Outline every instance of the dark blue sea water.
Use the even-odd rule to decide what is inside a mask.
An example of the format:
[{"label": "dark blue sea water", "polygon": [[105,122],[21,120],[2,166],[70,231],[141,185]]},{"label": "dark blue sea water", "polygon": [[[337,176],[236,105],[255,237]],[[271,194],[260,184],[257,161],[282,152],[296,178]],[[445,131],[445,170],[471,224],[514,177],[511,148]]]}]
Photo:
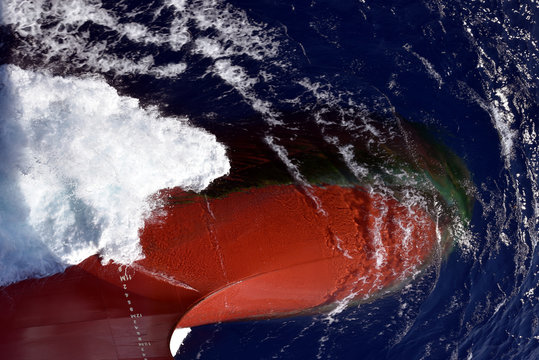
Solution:
[{"label": "dark blue sea water", "polygon": [[[56,75],[83,77],[98,74],[121,93],[138,99],[144,107],[156,106],[162,114],[188,117],[193,124],[211,131],[225,146],[231,135],[254,128],[266,135],[276,128],[290,136],[325,125],[317,119],[330,109],[357,116],[374,113],[389,119],[397,114],[412,122],[426,125],[431,133],[463,159],[473,176],[467,192],[476,199],[471,222],[458,236],[454,250],[401,290],[365,304],[350,306],[338,314],[209,325],[193,329],[175,358],[180,359],[539,359],[539,232],[539,47],[538,6],[536,0],[510,1],[469,0],[373,1],[368,0],[244,1],[199,0],[111,1],[77,0],[60,5],[53,1],[36,1],[39,11],[16,1],[3,1],[2,61],[26,68],[46,69]],[[310,113],[292,124],[287,114]],[[331,126],[341,126],[343,132],[354,130],[336,122]]]}]

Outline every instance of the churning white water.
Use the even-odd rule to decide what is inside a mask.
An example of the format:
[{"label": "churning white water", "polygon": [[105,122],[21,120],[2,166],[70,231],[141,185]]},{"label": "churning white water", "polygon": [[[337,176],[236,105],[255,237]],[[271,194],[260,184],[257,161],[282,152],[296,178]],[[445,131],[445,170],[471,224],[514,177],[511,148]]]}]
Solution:
[{"label": "churning white water", "polygon": [[186,190],[201,191],[214,179],[227,173],[230,167],[224,146],[217,142],[215,136],[188,124],[186,119],[163,117],[154,109],[142,109],[136,99],[121,96],[101,79],[61,78],[24,70],[12,65],[0,67],[0,151],[2,158],[0,169],[0,286],[33,276],[43,276],[62,270],[69,264],[75,264],[95,253],[101,254],[104,261],[131,262],[142,256],[137,233],[153,209],[152,195],[161,189],[179,186]]}]

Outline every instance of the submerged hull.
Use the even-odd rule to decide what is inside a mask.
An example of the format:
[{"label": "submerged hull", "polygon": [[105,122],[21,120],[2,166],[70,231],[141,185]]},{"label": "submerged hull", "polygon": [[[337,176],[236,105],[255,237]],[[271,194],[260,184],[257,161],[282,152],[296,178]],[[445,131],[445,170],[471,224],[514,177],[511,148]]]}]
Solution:
[{"label": "submerged hull", "polygon": [[[0,354],[7,359],[170,359],[175,351],[170,345],[175,330],[216,322],[300,315],[329,310],[343,302],[367,300],[385,294],[421,272],[434,256],[451,248],[450,229],[454,211],[462,214],[457,220],[466,219],[470,203],[459,181],[469,176],[459,160],[445,149],[425,139],[402,123],[398,129],[407,131],[407,141],[414,141],[414,153],[404,139],[373,145],[367,135],[349,139],[351,146],[344,148],[329,143],[314,131],[307,136],[286,141],[265,137],[255,131],[242,133],[226,132],[220,134],[230,149],[231,170],[229,175],[215,181],[201,193],[185,192],[178,188],[163,190],[154,196],[158,206],[139,233],[144,258],[128,266],[102,263],[98,256],[93,256],[57,275],[16,283],[0,289]],[[379,122],[377,132],[396,133],[395,126]],[[369,171],[364,177],[356,171],[360,163]]]},{"label": "submerged hull", "polygon": [[[255,318],[266,318],[299,314],[346,299],[360,299],[383,291],[416,273],[432,254],[437,242],[436,225],[432,218],[420,209],[406,208],[393,199],[370,193],[359,187],[310,187],[308,196],[304,188],[293,185],[272,185],[233,193],[213,198],[176,190],[161,195],[167,199],[166,212],[149,220],[141,233],[141,242],[146,258],[130,266],[102,265],[96,256],[53,276],[16,283],[2,289],[0,299],[1,314],[0,351],[8,359],[34,359],[42,357],[60,359],[170,359],[169,338],[176,327],[190,327],[215,322]],[[323,208],[315,207],[314,198]]]}]

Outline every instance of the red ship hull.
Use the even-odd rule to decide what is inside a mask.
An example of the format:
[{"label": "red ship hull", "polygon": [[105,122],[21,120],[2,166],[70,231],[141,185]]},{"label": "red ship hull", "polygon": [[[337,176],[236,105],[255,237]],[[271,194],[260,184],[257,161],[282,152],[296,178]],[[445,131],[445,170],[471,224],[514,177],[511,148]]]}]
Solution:
[{"label": "red ship hull", "polygon": [[[149,220],[140,235],[145,258],[130,266],[102,265],[96,255],[62,273],[42,279],[26,280],[3,288],[0,293],[1,323],[0,352],[5,359],[170,359],[169,340],[175,327],[190,327],[214,322],[295,315],[328,306],[344,299],[362,299],[384,291],[408,278],[426,263],[434,250],[437,240],[435,222],[423,210],[406,208],[393,199],[370,193],[359,187],[312,187],[309,195],[300,187],[292,185],[273,185],[229,194],[220,198],[209,198],[180,191],[170,191],[162,195],[175,201],[166,207],[166,214]],[[322,209],[313,205],[313,198],[320,202]]]},{"label": "red ship hull", "polygon": [[[0,354],[6,359],[171,359],[168,338],[179,314],[187,308],[186,301],[190,295],[172,286],[140,273],[131,273],[131,282],[118,271],[118,265],[102,266],[97,257],[91,257],[78,266],[72,266],[63,273],[41,279],[26,280],[4,288],[0,294],[0,305],[3,310],[0,316],[2,327],[0,331]],[[130,290],[146,288],[150,292],[142,295]],[[103,278],[96,277],[92,272],[101,274]]]}]

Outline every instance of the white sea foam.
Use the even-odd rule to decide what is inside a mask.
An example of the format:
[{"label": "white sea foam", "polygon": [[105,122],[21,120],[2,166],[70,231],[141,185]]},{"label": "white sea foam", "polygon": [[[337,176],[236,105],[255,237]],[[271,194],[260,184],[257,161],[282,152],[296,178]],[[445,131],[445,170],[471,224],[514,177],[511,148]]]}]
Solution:
[{"label": "white sea foam", "polygon": [[260,99],[257,95],[253,88],[258,82],[258,79],[249,77],[244,68],[233,64],[229,59],[215,61],[214,73],[235,89],[254,110],[262,114],[266,122],[271,125],[278,125],[282,123],[278,118],[280,114],[273,110],[270,102]]},{"label": "white sea foam", "polygon": [[351,144],[344,145],[340,145],[338,138],[334,137],[329,137],[324,137],[325,141],[336,146],[344,161],[347,166],[358,180],[361,180],[367,177],[369,173],[368,169],[355,161],[354,149]]},{"label": "white sea foam", "polygon": [[382,229],[387,220],[388,207],[381,201],[377,199],[374,202],[374,207],[378,209],[380,212],[379,216],[369,215],[373,218],[374,222],[373,228],[370,232],[375,250],[374,256],[376,260],[376,269],[386,266],[387,262],[387,252],[384,244],[383,243],[382,233]]},{"label": "white sea foam", "polygon": [[224,5],[222,0],[212,0],[196,1],[186,7],[183,2],[179,9],[176,4],[177,0],[168,0],[170,4],[177,8],[178,11],[184,14],[186,10],[190,13],[190,17],[196,22],[197,26],[200,30],[205,30],[212,29],[215,33],[212,37],[221,45],[218,52],[212,52],[212,58],[236,55],[245,55],[260,61],[270,58],[275,58],[279,53],[280,42],[275,39],[275,30],[262,23],[257,23],[248,17],[246,13],[229,5]]},{"label": "white sea foam", "polygon": [[264,139],[268,145],[278,156],[285,165],[286,165],[289,172],[296,182],[301,185],[305,193],[314,203],[319,213],[327,217],[327,213],[324,209],[321,200],[313,193],[313,189],[312,187],[301,173],[297,165],[292,162],[289,157],[287,150],[282,146],[276,143],[275,139],[271,136],[267,135]]},{"label": "white sea foam", "polygon": [[[39,62],[53,66],[60,61],[67,70],[76,69],[86,71],[103,73],[108,72],[115,76],[135,74],[144,74],[162,77],[176,77],[185,71],[187,64],[182,63],[156,64],[154,47],[179,51],[188,43],[195,42],[192,52],[215,59],[227,57],[247,56],[258,61],[278,57],[280,43],[276,39],[275,30],[264,24],[253,21],[242,11],[219,0],[208,0],[188,2],[179,0],[166,0],[162,6],[124,13],[121,20],[115,11],[104,6],[100,0],[78,0],[58,1],[36,0],[30,1],[4,0],[0,17],[0,24],[10,27],[14,34],[22,40],[13,50],[16,57],[31,57],[35,55]],[[150,24],[137,22],[140,11],[152,13],[155,19],[161,14],[164,8],[172,9],[173,13],[169,23]],[[148,46],[149,51],[124,52],[120,54],[114,52],[115,47],[126,40],[141,46]],[[209,30],[213,33],[210,45],[207,38],[192,39],[191,30]],[[97,29],[105,30],[107,34],[97,41],[91,32]]]},{"label": "white sea foam", "polygon": [[411,45],[407,44],[406,43],[403,47],[409,52],[422,62],[430,77],[435,80],[438,84],[438,88],[441,88],[444,83],[444,82],[441,76],[435,69],[433,65],[425,58],[420,55],[414,51],[412,49]]},{"label": "white sea foam", "polygon": [[53,77],[28,71],[9,65],[0,68],[1,93],[0,145],[3,157],[0,167],[1,192],[0,201],[0,285],[32,276],[45,275],[62,269],[65,265],[74,264],[95,253],[100,253],[105,260],[128,263],[142,256],[137,233],[152,210],[151,195],[160,189],[179,186],[187,190],[201,191],[214,179],[227,173],[230,166],[223,147],[214,136],[188,125],[185,119],[161,117],[155,109],[141,109],[136,99],[119,96],[116,91],[101,80]]},{"label": "white sea foam", "polygon": [[189,334],[191,332],[191,328],[176,328],[171,336],[169,345],[170,351],[172,356],[175,356],[183,343],[185,339]]},{"label": "white sea foam", "polygon": [[[137,54],[116,55],[109,51],[125,37],[135,43],[146,45],[170,46],[175,49],[182,47],[178,43],[186,32],[184,27],[171,29],[171,33],[160,33],[151,31],[147,26],[134,22],[123,23],[110,11],[104,8],[99,0],[76,0],[52,2],[43,0],[25,1],[5,0],[0,15],[0,23],[10,27],[17,36],[24,40],[12,51],[23,56],[41,55],[41,61],[48,65],[62,60],[66,69],[80,69],[93,72],[110,72],[114,75],[147,74],[162,77],[176,77],[186,69],[186,64],[169,64],[157,66],[152,54],[141,57]],[[96,41],[90,39],[89,31],[80,29],[87,24],[104,28],[110,33],[106,40]]]},{"label": "white sea foam", "polygon": [[508,169],[511,167],[511,161],[514,155],[514,150],[515,140],[519,132],[512,128],[515,121],[514,116],[509,108],[507,96],[509,89],[505,87],[495,90],[495,97],[489,101],[484,99],[475,91],[467,85],[460,82],[460,86],[467,92],[469,97],[473,100],[485,111],[489,114],[491,121],[499,136],[500,140],[501,154]]},{"label": "white sea foam", "polygon": [[[79,71],[95,73],[106,73],[113,76],[121,76],[138,74],[149,75],[159,78],[172,78],[180,76],[187,70],[189,64],[179,63],[157,64],[155,55],[161,50],[186,51],[209,58],[216,62],[207,70],[231,85],[253,109],[261,113],[271,125],[279,124],[279,116],[268,101],[260,98],[253,86],[261,80],[269,79],[263,68],[271,58],[271,66],[286,67],[286,62],[279,58],[281,29],[276,29],[250,19],[245,12],[219,0],[202,0],[189,2],[178,0],[167,0],[160,6],[123,13],[121,20],[115,11],[103,5],[100,0],[73,0],[57,2],[42,0],[29,1],[7,0],[3,3],[4,10],[0,14],[0,23],[10,27],[15,35],[21,40],[13,50],[14,58],[32,58],[31,62],[47,67],[58,67],[58,63],[62,64],[61,72]],[[141,11],[149,12],[156,19],[165,8],[172,12],[170,19],[158,24],[136,22]],[[261,66],[256,75],[250,75],[234,60],[245,57],[253,59]],[[146,50],[114,52],[117,47],[125,48],[126,40]],[[193,38],[192,33],[211,30],[211,37]],[[89,28],[107,32],[97,40],[96,35],[90,33]],[[184,46],[190,43],[194,45],[188,48]],[[159,50],[155,52],[156,45]]]}]

